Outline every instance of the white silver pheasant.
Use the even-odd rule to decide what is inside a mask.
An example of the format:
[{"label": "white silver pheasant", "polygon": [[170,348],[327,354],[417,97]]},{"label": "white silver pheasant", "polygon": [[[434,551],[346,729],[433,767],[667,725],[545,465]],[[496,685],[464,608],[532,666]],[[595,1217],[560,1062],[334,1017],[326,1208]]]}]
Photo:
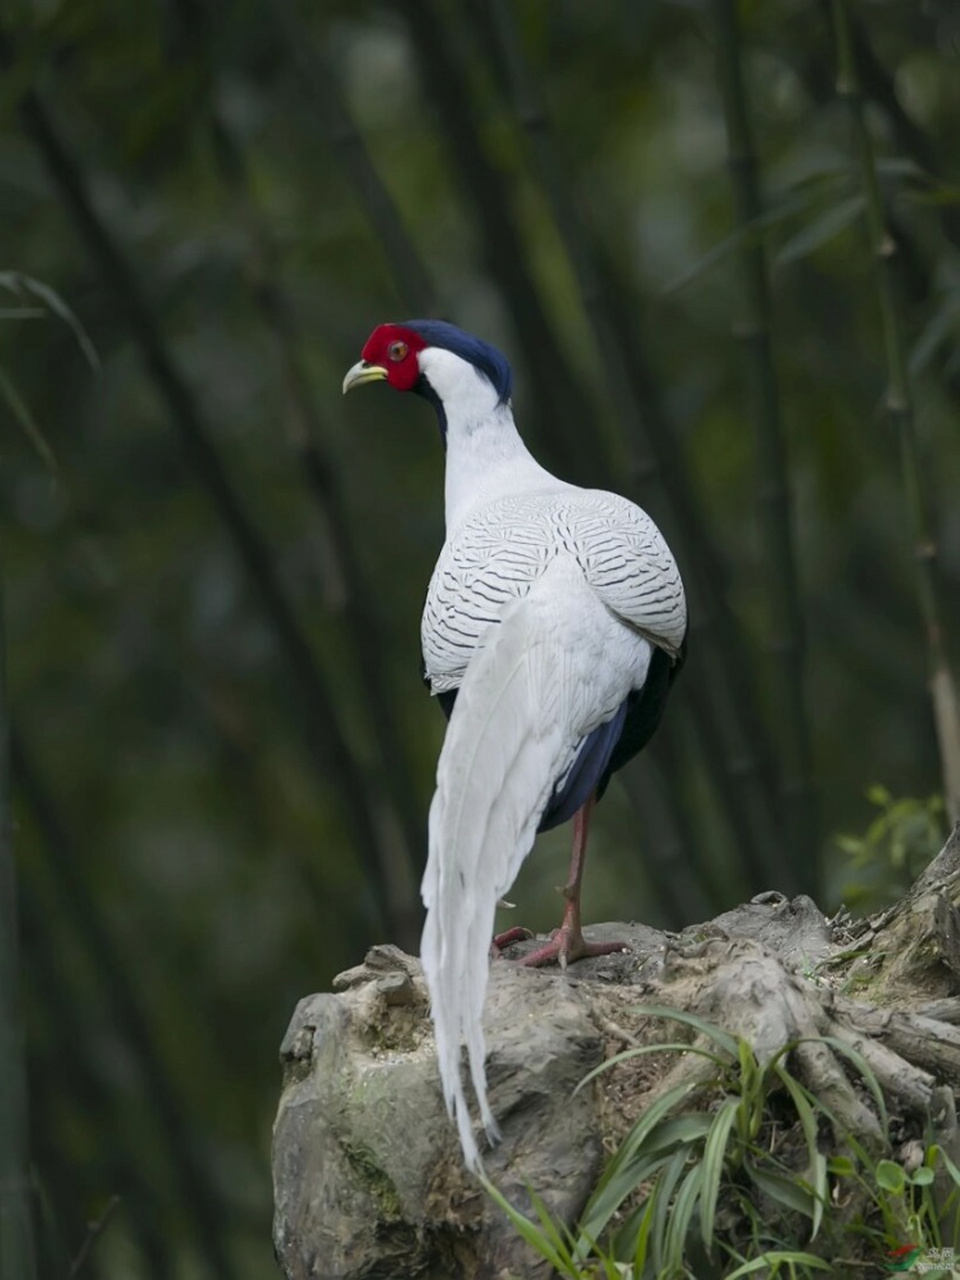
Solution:
[{"label": "white silver pheasant", "polygon": [[528,964],[571,961],[622,945],[587,943],[580,925],[580,890],[589,814],[614,772],[646,744],[659,721],[668,690],[685,654],[686,606],[681,578],[672,554],[650,516],[621,496],[564,483],[540,466],[525,447],[513,423],[510,366],[499,351],[448,323],[422,320],[378,326],[344,380],[343,392],[374,379],[426,397],[436,409],[446,450],[445,496],[446,540],[430,583],[420,631],[426,679],[449,718],[429,820],[429,854],[421,892],[427,910],[420,955],[430,995],[442,1088],[469,1167],[478,1168],[480,1159],[460,1071],[461,1039],[466,1042],[471,1079],[490,1140],[498,1131],[487,1097],[482,1016],[496,904],[513,882],[538,833],[573,817],[574,835],[563,922],[547,944],[523,959]]}]

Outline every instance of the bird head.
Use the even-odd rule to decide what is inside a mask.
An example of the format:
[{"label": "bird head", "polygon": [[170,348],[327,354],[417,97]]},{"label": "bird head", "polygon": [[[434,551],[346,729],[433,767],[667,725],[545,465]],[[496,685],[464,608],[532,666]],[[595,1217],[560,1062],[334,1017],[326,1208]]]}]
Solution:
[{"label": "bird head", "polygon": [[505,357],[495,348],[449,323],[435,320],[414,320],[399,324],[383,324],[375,329],[362,349],[360,361],[349,370],[343,382],[343,394],[356,387],[372,381],[387,381],[395,390],[417,392],[435,403],[444,400],[460,379],[478,377],[490,384],[496,394],[496,404],[503,405],[509,402],[512,386],[511,372]]}]

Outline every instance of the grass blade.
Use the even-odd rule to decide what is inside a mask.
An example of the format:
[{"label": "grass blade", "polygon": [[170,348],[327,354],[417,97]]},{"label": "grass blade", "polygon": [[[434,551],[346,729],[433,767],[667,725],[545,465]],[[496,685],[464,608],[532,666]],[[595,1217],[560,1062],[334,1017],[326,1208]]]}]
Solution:
[{"label": "grass blade", "polygon": [[707,1251],[711,1250],[718,1197],[725,1164],[726,1149],[731,1129],[736,1121],[741,1099],[735,1097],[726,1097],[714,1117],[705,1145],[702,1162],[703,1176],[700,1203],[700,1218],[701,1236]]},{"label": "grass blade", "polygon": [[736,1060],[738,1053],[738,1040],[720,1028],[693,1014],[666,1006],[650,1005],[632,1006],[632,1012],[651,1018],[659,1018],[689,1026],[711,1040],[723,1051]]},{"label": "grass blade", "polygon": [[766,1253],[745,1263],[729,1274],[724,1280],[739,1280],[744,1277],[783,1263],[802,1266],[832,1273],[834,1265],[815,1255],[802,1252],[777,1250]]},{"label": "grass blade", "polygon": [[658,1273],[663,1269],[665,1256],[668,1215],[677,1185],[683,1173],[690,1156],[689,1151],[678,1151],[664,1169],[658,1181],[657,1196],[652,1225],[652,1236],[651,1245],[654,1263]]},{"label": "grass blade", "polygon": [[680,1187],[666,1231],[665,1250],[666,1271],[677,1270],[682,1267],[686,1241],[703,1184],[704,1170],[702,1163],[697,1163],[687,1174]]},{"label": "grass blade", "polygon": [[827,1036],[820,1038],[820,1041],[846,1057],[856,1068],[877,1104],[878,1113],[884,1136],[889,1135],[889,1119],[882,1090],[875,1073],[867,1061],[859,1051],[835,1037]]},{"label": "grass blade", "polygon": [[580,1090],[599,1076],[615,1066],[634,1058],[657,1052],[670,1052],[691,1053],[708,1059],[720,1068],[725,1066],[723,1060],[703,1048],[683,1042],[664,1042],[641,1046],[635,1046],[614,1055],[590,1071],[577,1085],[573,1092],[575,1096]]},{"label": "grass blade", "polygon": [[817,1151],[817,1122],[809,1094],[781,1063],[777,1062],[773,1066],[774,1074],[789,1094],[793,1103],[803,1130],[807,1148],[811,1155]]},{"label": "grass blade", "polygon": [[553,1266],[560,1274],[575,1277],[577,1273],[571,1269],[569,1256],[565,1259],[545,1233],[543,1229],[514,1207],[492,1182],[481,1174],[480,1181],[489,1197],[502,1209],[525,1242]]},{"label": "grass blade", "polygon": [[641,1116],[621,1144],[587,1204],[581,1219],[581,1233],[575,1252],[579,1257],[585,1242],[584,1236],[598,1237],[625,1200],[635,1191],[640,1182],[652,1176],[672,1153],[659,1146],[653,1151],[646,1152],[642,1149],[661,1120],[665,1118],[670,1110],[684,1100],[696,1086],[693,1082],[686,1082],[667,1091]]},{"label": "grass blade", "polygon": [[814,1196],[795,1177],[774,1173],[756,1164],[750,1160],[744,1160],[744,1170],[759,1190],[789,1209],[802,1214],[812,1220],[814,1216]]}]

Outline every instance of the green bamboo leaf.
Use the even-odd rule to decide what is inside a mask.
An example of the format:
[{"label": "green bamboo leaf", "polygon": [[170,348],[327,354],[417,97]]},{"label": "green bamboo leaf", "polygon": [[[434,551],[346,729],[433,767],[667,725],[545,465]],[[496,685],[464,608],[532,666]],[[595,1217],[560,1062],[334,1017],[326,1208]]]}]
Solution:
[{"label": "green bamboo leaf", "polygon": [[70,307],[55,290],[35,278],[17,271],[0,272],[0,287],[6,288],[20,297],[26,294],[31,294],[41,300],[45,306],[66,324],[72,331],[81,350],[94,372],[100,372],[101,363],[96,350],[84,327]]},{"label": "green bamboo leaf", "polygon": [[703,1176],[700,1204],[700,1218],[701,1234],[705,1247],[710,1251],[714,1227],[717,1202],[724,1169],[728,1141],[731,1129],[735,1123],[740,1105],[740,1099],[728,1096],[721,1104],[715,1116],[705,1144],[702,1162]]},{"label": "green bamboo leaf", "polygon": [[960,204],[960,185],[944,183],[938,183],[935,187],[928,191],[920,193],[913,193],[913,199],[918,203],[936,207]]},{"label": "green bamboo leaf", "polygon": [[805,187],[797,190],[745,226],[740,227],[706,252],[661,290],[661,297],[667,297],[681,290],[706,274],[714,267],[734,253],[761,240],[765,231],[799,214],[811,204],[817,190]]},{"label": "green bamboo leaf", "polygon": [[15,420],[21,428],[40,459],[50,472],[55,475],[58,470],[55,456],[25,401],[21,396],[12,379],[4,368],[0,365],[0,396],[5,401]]},{"label": "green bamboo leaf", "polygon": [[955,291],[947,296],[928,322],[914,345],[909,357],[909,372],[916,377],[924,372],[941,346],[951,338],[960,324],[960,296]]},{"label": "green bamboo leaf", "polygon": [[876,161],[877,172],[887,177],[909,177],[933,186],[937,183],[936,178],[914,160],[907,157],[886,157]]},{"label": "green bamboo leaf", "polygon": [[706,274],[714,267],[749,242],[745,227],[739,229],[715,245],[660,290],[660,296],[666,298],[680,291]]},{"label": "green bamboo leaf", "polygon": [[774,261],[777,266],[781,267],[809,255],[837,236],[864,212],[866,206],[863,195],[854,195],[830,207],[787,241],[776,254]]}]

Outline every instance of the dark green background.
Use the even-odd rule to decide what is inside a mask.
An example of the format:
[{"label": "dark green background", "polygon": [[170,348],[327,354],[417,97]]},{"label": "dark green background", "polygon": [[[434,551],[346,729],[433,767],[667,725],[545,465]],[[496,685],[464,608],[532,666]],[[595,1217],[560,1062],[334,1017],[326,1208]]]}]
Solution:
[{"label": "dark green background", "polygon": [[[848,109],[835,95],[835,48],[827,8],[807,0],[742,4],[738,47],[754,138],[806,649],[804,698],[816,772],[807,844],[781,796],[796,728],[783,711],[774,598],[782,572],[762,531],[742,249],[762,242],[738,228],[718,63],[720,3],[401,1],[391,5],[195,0],[41,0],[4,9],[0,105],[3,265],[57,291],[54,309],[7,277],[0,477],[33,1149],[41,1194],[42,1275],[62,1276],[111,1194],[123,1199],[85,1268],[102,1277],[271,1276],[268,1140],[279,1080],[276,1051],[294,1004],[384,939],[417,945],[416,887],[442,718],[419,682],[418,617],[442,536],[442,454],[430,409],[378,386],[341,399],[341,378],[377,322],[440,314],[500,345],[515,366],[517,422],[540,459],[572,481],[612,484],[644,502],[678,548],[708,558],[728,621],[693,616],[690,661],[668,710],[668,728],[597,811],[585,915],[688,924],[764,888],[807,889],[835,906],[851,876],[833,837],[869,823],[868,786],[923,798],[941,789],[896,432],[884,410],[886,371],[878,295]],[[886,213],[897,247],[897,307],[914,368],[913,395],[949,637],[960,634],[960,215],[960,26],[952,3],[862,2],[851,7]],[[524,922],[544,930],[556,922],[569,832],[542,839],[513,894]],[[722,624],[763,731],[738,754],[709,700],[720,693],[745,708],[731,672],[707,656]],[[766,825],[750,839],[737,777],[742,765],[757,779]],[[659,482],[666,456],[695,523],[683,523]],[[58,305],[77,317],[100,359],[94,371]],[[53,473],[29,439],[27,416],[56,459]]]}]

